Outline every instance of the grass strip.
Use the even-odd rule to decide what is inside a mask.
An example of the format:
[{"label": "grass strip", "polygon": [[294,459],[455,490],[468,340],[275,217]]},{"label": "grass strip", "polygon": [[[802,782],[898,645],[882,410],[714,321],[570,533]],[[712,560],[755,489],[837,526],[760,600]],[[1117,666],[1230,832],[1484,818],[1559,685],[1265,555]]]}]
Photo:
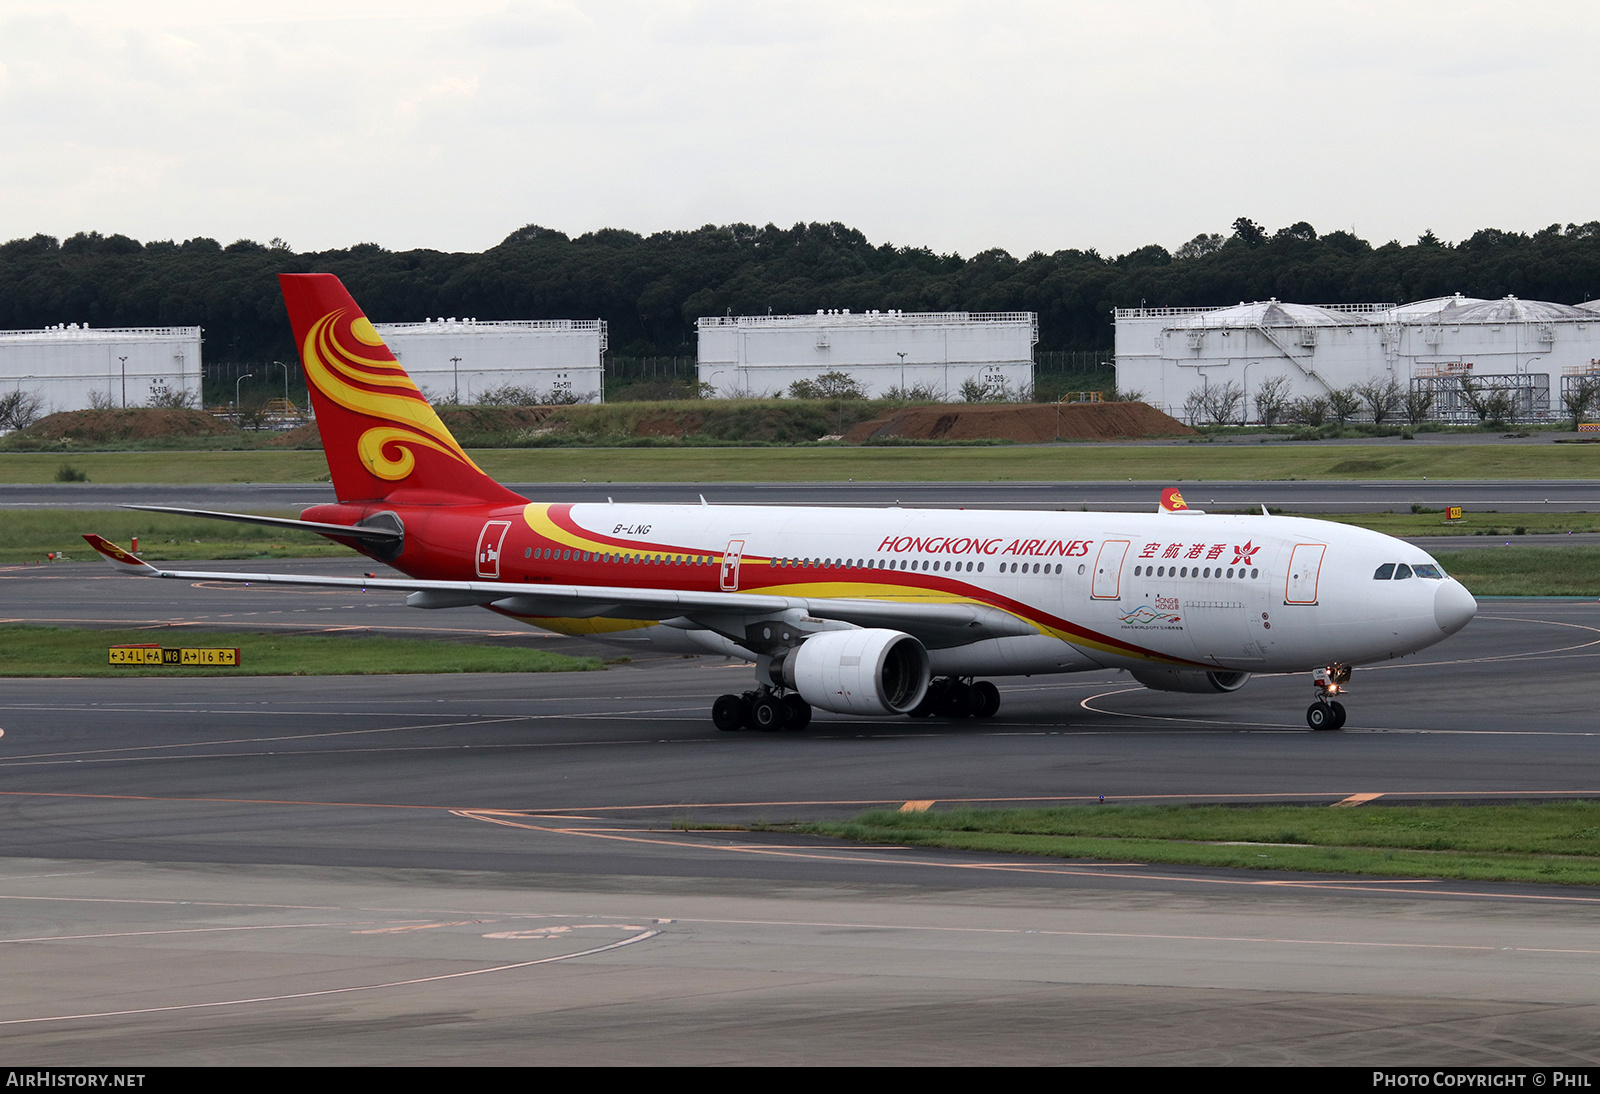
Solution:
[{"label": "grass strip", "polygon": [[[354,552],[313,533],[119,509],[99,510],[13,509],[0,518],[0,565],[45,561],[51,552],[79,561],[97,557],[81,537],[91,531],[127,548],[137,535],[140,556],[155,562],[165,561],[305,557],[356,557]],[[262,515],[298,517],[299,511],[274,511]]]},{"label": "grass strip", "polygon": [[59,483],[66,489],[72,484],[57,478],[64,468],[88,476],[83,481],[105,484],[151,483],[155,484],[329,482],[327,463],[322,451],[185,451],[166,450],[133,452],[105,451],[72,452],[68,454],[0,452],[0,484]]},{"label": "grass strip", "polygon": [[[1402,513],[1386,511],[1374,513],[1285,513],[1358,526],[1396,537],[1445,536],[1472,537],[1476,536],[1510,538],[1518,535],[1584,533],[1600,532],[1600,513],[1576,512],[1545,512],[1507,514],[1490,511],[1469,511],[1461,522],[1445,523],[1442,512]],[[1242,513],[1259,514],[1259,508],[1252,513],[1247,510],[1235,510]]]},{"label": "grass strip", "polygon": [[1153,862],[1253,869],[1591,885],[1600,884],[1600,801],[1564,801],[1477,806],[1217,806],[1091,805],[1033,809],[953,809],[909,814],[877,809],[850,821],[773,826],[854,840],[1109,861]]},{"label": "grass strip", "polygon": [[[957,448],[820,446],[780,448],[630,448],[474,449],[473,458],[492,476],[510,482],[618,482],[973,481],[1088,481],[1124,479],[1163,483],[1200,481],[1345,480],[1591,478],[1600,473],[1600,445],[1431,444],[1400,448],[1393,445],[1318,446],[1177,444],[961,447]],[[326,462],[317,451],[0,453],[0,483],[52,483],[65,463],[97,483],[327,482]]]},{"label": "grass strip", "polygon": [[1512,546],[1438,552],[1434,555],[1446,571],[1476,596],[1600,596],[1600,546],[1517,547]]},{"label": "grass strip", "polygon": [[[280,676],[591,671],[604,668],[600,659],[571,657],[540,650],[417,639],[398,639],[355,632],[310,635],[213,632],[189,629],[95,630],[0,624],[0,677]],[[168,647],[239,647],[241,664],[237,667],[115,666],[108,664],[108,647],[153,643]]]}]

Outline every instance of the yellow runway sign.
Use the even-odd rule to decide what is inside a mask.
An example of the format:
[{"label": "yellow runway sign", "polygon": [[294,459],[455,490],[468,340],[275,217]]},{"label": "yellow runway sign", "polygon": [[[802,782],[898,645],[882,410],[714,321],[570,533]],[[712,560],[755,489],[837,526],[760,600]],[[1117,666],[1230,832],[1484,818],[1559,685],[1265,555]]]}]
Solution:
[{"label": "yellow runway sign", "polygon": [[140,666],[164,666],[173,665],[203,667],[217,666],[236,667],[240,664],[240,650],[236,648],[166,648],[155,645],[109,647],[109,663],[113,665]]}]

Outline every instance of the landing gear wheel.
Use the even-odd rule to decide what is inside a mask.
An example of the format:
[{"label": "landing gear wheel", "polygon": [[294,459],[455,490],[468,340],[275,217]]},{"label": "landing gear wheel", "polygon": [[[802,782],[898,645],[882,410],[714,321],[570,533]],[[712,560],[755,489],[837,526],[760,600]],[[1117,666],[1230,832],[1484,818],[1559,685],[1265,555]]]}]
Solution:
[{"label": "landing gear wheel", "polygon": [[748,719],[752,728],[765,732],[775,732],[782,728],[788,719],[789,709],[782,701],[769,694],[764,694],[755,698],[749,705]]},{"label": "landing gear wheel", "polygon": [[1306,715],[1307,724],[1313,731],[1332,731],[1341,728],[1345,719],[1345,712],[1342,704],[1325,702],[1319,700],[1308,707]]},{"label": "landing gear wheel", "polygon": [[736,731],[744,726],[747,713],[747,705],[741,696],[730,694],[724,694],[715,701],[712,708],[712,720],[717,729],[727,732]]},{"label": "landing gear wheel", "polygon": [[954,681],[944,691],[938,713],[944,717],[955,718],[963,718],[975,715],[979,707],[979,701],[972,686],[963,682]]},{"label": "landing gear wheel", "polygon": [[996,686],[988,681],[978,681],[971,686],[977,703],[973,716],[981,718],[988,718],[997,713],[1000,706],[1000,695]]},{"label": "landing gear wheel", "polygon": [[915,718],[926,718],[931,716],[935,713],[937,704],[936,694],[931,684],[928,690],[916,706],[907,712],[908,716]]},{"label": "landing gear wheel", "polygon": [[788,694],[782,701],[788,712],[788,717],[784,728],[793,731],[805,729],[809,725],[812,715],[812,707],[797,694]]}]

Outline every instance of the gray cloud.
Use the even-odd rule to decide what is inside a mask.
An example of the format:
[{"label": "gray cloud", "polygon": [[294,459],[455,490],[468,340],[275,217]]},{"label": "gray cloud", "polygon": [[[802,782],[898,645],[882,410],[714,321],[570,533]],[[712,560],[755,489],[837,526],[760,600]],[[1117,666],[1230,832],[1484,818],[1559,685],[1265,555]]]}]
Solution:
[{"label": "gray cloud", "polygon": [[306,249],[373,239],[394,247],[484,248],[527,221],[579,232],[609,225],[644,231],[735,221],[841,219],[882,240],[956,250],[1095,247],[1112,254],[1149,242],[1175,244],[1246,214],[1271,227],[1306,218],[1323,230],[1351,226],[1377,241],[1433,230],[1454,239],[1485,225],[1522,229],[1594,217],[1593,63],[1600,19],[1585,5],[1363,4],[944,2],[455,2],[290,1],[245,13],[192,2],[0,3],[0,237],[95,228],[146,237],[286,238]]}]

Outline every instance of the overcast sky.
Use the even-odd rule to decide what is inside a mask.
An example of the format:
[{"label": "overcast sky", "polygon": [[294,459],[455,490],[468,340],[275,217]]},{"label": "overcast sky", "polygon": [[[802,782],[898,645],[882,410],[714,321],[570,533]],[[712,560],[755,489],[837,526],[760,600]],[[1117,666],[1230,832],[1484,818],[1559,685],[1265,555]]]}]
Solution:
[{"label": "overcast sky", "polygon": [[175,0],[0,0],[0,239],[92,229],[141,238],[284,239],[301,251],[372,241],[393,249],[482,250],[528,222],[576,234],[607,226],[647,232],[736,222],[844,221],[877,242],[929,246],[940,251],[1096,249],[1113,255],[1153,241],[1171,247],[1246,215],[1272,229],[1295,221],[1408,243],[1427,228],[1453,242],[1484,226],[1524,231],[1600,218],[1596,93],[1600,6],[1578,3],[950,2],[694,0],[275,0],[271,3]]}]

